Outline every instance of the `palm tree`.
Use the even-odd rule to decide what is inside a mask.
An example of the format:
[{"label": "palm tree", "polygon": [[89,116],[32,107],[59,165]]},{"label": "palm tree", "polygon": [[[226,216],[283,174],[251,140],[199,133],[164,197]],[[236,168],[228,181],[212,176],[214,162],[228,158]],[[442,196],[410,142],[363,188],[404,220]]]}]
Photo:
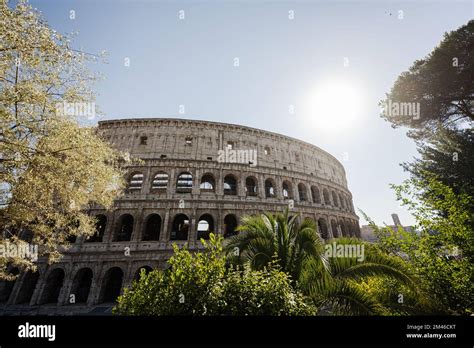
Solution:
[{"label": "palm tree", "polygon": [[366,278],[374,276],[389,277],[414,289],[414,283],[401,258],[383,253],[375,246],[354,238],[340,238],[332,240],[342,245],[364,245],[364,259],[360,260],[355,257],[333,257],[325,254],[325,243],[318,233],[315,223],[311,219],[306,219],[299,225],[297,215],[289,217],[287,209],[285,212],[274,214],[265,213],[258,216],[248,216],[243,218],[242,225],[238,227],[239,233],[230,240],[225,248],[231,262],[236,265],[249,264],[252,269],[261,269],[275,263],[285,272],[290,275],[293,281],[293,285],[312,298],[322,314],[327,313],[353,315],[384,314],[384,307],[369,294],[361,290],[356,283]]},{"label": "palm tree", "polygon": [[316,272],[307,268],[301,276],[301,285],[304,290],[314,301],[323,314],[327,313],[347,315],[359,315],[386,314],[386,308],[374,298],[359,287],[358,283],[369,277],[383,277],[392,279],[416,291],[415,283],[404,262],[401,258],[383,253],[374,245],[355,238],[337,238],[336,242],[338,246],[364,247],[363,260],[353,257],[327,257],[328,267],[325,268],[325,272]]},{"label": "palm tree", "polygon": [[252,269],[260,270],[272,263],[277,263],[281,270],[290,275],[293,282],[298,281],[304,270],[313,265],[323,265],[327,263],[323,259],[323,241],[316,231],[316,227],[313,221],[306,218],[302,223],[298,223],[298,215],[290,216],[287,208],[284,213],[271,214],[267,213],[257,216],[247,216],[242,219],[242,225],[237,228],[238,234],[227,243],[225,249],[232,263],[239,265],[249,263]]}]

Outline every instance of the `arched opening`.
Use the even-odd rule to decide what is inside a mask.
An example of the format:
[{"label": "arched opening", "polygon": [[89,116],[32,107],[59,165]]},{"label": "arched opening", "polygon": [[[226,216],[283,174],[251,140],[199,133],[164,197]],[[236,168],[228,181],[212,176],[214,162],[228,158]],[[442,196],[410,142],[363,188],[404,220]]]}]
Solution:
[{"label": "arched opening", "polygon": [[99,303],[115,302],[120,293],[122,285],[123,275],[123,271],[118,267],[113,267],[108,270],[105,275],[103,280],[102,285],[101,291],[99,299]]},{"label": "arched opening", "polygon": [[340,205],[342,209],[343,208],[344,210],[345,206],[345,203],[340,193],[338,196]]},{"label": "arched opening", "polygon": [[318,230],[320,234],[323,239],[328,239],[328,229],[327,224],[325,220],[326,219],[320,218],[318,221]]},{"label": "arched opening", "polygon": [[204,239],[209,239],[209,234],[213,232],[214,232],[214,221],[213,217],[209,214],[204,214],[199,218],[197,230],[197,238],[199,241],[202,237]]},{"label": "arched opening", "polygon": [[170,236],[170,240],[187,240],[188,238],[188,233],[190,224],[189,219],[186,215],[182,214],[178,214],[174,219],[172,225],[171,233]]},{"label": "arched opening", "polygon": [[252,177],[247,177],[246,180],[246,195],[249,196],[257,196],[257,188],[256,179]]},{"label": "arched opening", "polygon": [[311,186],[311,191],[313,203],[321,204],[321,199],[320,192],[317,186]]},{"label": "arched opening", "polygon": [[[13,290],[15,283],[18,278],[13,279],[15,280],[6,281],[2,281],[1,284],[0,298],[0,302],[7,302]],[[18,276],[19,272],[19,269],[15,267],[16,268],[12,268],[9,272],[11,275]]]},{"label": "arched opening", "polygon": [[135,173],[130,176],[130,177],[128,185],[128,191],[132,193],[136,193],[140,191],[141,191],[143,183],[144,177],[142,173]]},{"label": "arched opening", "polygon": [[21,288],[16,299],[16,304],[21,304],[28,303],[30,302],[37,285],[39,277],[39,273],[30,271],[25,274]]},{"label": "arched opening", "polygon": [[64,273],[63,269],[57,268],[50,272],[45,283],[45,287],[43,291],[42,298],[39,304],[44,304],[57,303],[61,289],[62,289],[64,278]]},{"label": "arched opening", "polygon": [[337,195],[336,195],[334,191],[332,191],[332,196],[333,204],[336,208],[337,207],[339,206],[338,201]]},{"label": "arched opening", "polygon": [[236,178],[232,175],[226,175],[224,179],[224,194],[227,195],[237,195],[237,183]]},{"label": "arched opening", "polygon": [[120,217],[118,226],[117,227],[116,236],[115,241],[130,241],[131,239],[132,234],[133,230],[134,218],[129,214],[125,214]]},{"label": "arched opening", "polygon": [[276,196],[275,185],[272,179],[266,179],[265,182],[265,194],[266,198],[271,198]]},{"label": "arched opening", "polygon": [[215,181],[214,177],[210,174],[206,174],[201,178],[200,189],[201,191],[208,192],[214,192],[215,190]]},{"label": "arched opening", "polygon": [[331,228],[334,239],[335,238],[339,237],[339,233],[336,221],[335,220],[331,220]]},{"label": "arched opening", "polygon": [[151,189],[153,191],[166,191],[168,187],[169,177],[167,173],[163,172],[159,172],[153,177]]},{"label": "arched opening", "polygon": [[236,230],[238,223],[237,225],[237,220],[235,216],[231,214],[228,215],[224,217],[224,237],[226,238],[237,234]]},{"label": "arched opening", "polygon": [[293,195],[292,194],[292,188],[291,183],[287,182],[289,181],[284,181],[282,185],[282,191],[284,200],[285,199],[292,199]]},{"label": "arched opening", "polygon": [[102,215],[99,215],[95,216],[96,221],[95,226],[95,231],[94,235],[90,236],[85,242],[102,242],[105,232],[107,221],[107,220],[106,216],[101,214]]},{"label": "arched opening", "polygon": [[152,214],[147,217],[142,239],[144,241],[159,241],[160,237],[161,228],[162,220],[159,214]]},{"label": "arched opening", "polygon": [[152,268],[149,266],[142,266],[135,272],[134,279],[136,281],[140,280],[140,276],[143,269],[144,270],[146,275],[152,271]]},{"label": "arched opening", "polygon": [[299,183],[298,185],[298,189],[299,199],[301,201],[307,201],[307,192],[306,187],[303,183]]},{"label": "arched opening", "polygon": [[324,203],[325,205],[329,205],[331,204],[328,190],[325,187],[323,190],[323,195]]},{"label": "arched opening", "polygon": [[351,226],[350,222],[346,221],[345,220],[344,224],[347,235],[347,236],[354,237],[355,235],[355,234]]},{"label": "arched opening", "polygon": [[343,221],[341,221],[339,222],[339,226],[342,236],[344,237],[348,237],[348,230],[347,232],[346,227]]},{"label": "arched opening", "polygon": [[191,173],[187,172],[181,172],[183,173],[179,174],[177,179],[176,186],[176,192],[179,193],[188,193],[192,192],[193,181],[193,177]]},{"label": "arched opening", "polygon": [[87,303],[88,298],[90,291],[92,282],[93,274],[92,270],[89,268],[81,268],[76,274],[73,281],[70,294],[75,296],[75,303]]}]

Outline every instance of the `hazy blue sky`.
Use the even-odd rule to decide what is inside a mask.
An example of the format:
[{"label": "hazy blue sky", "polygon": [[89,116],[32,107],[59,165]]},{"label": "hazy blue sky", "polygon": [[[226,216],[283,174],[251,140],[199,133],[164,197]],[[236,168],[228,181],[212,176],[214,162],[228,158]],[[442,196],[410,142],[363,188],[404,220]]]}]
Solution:
[{"label": "hazy blue sky", "polygon": [[[64,33],[79,31],[73,47],[89,52],[106,50],[109,54],[108,63],[96,66],[105,76],[105,80],[95,86],[98,93],[97,103],[107,119],[145,117],[178,117],[235,123],[281,133],[313,143],[337,157],[345,165],[349,187],[354,197],[354,205],[367,213],[378,223],[391,223],[390,213],[398,213],[403,224],[413,223],[413,219],[398,204],[388,183],[399,183],[407,176],[398,163],[410,160],[416,153],[413,142],[406,137],[404,130],[394,130],[380,118],[378,102],[390,88],[398,75],[409,68],[414,61],[427,55],[441,40],[444,32],[454,30],[474,17],[474,1],[150,1],[59,1],[31,1],[53,28]],[[329,106],[317,103],[320,91],[329,91]],[[185,105],[185,114],[179,114],[179,105]],[[179,10],[184,10],[185,19],[179,20]],[[70,19],[70,10],[75,11],[75,19]],[[130,58],[130,67],[125,66],[125,58]],[[236,57],[240,66],[234,67]],[[342,94],[335,101],[334,94]]]}]

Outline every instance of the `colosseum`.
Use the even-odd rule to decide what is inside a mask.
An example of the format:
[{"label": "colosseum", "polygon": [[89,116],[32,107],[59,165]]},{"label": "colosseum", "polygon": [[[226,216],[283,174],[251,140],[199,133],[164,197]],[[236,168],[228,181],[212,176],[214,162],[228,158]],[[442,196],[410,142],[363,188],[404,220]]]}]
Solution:
[{"label": "colosseum", "polygon": [[316,146],[284,135],[238,125],[204,121],[177,119],[123,119],[98,122],[98,133],[116,148],[142,160],[139,164],[127,168],[128,186],[123,196],[115,202],[113,209],[106,211],[97,206],[88,211],[97,219],[96,234],[88,239],[78,238],[59,263],[48,265],[39,259],[38,272],[21,274],[16,281],[2,283],[0,287],[1,314],[72,314],[76,313],[109,314],[117,296],[139,276],[139,270],[164,269],[172,251],[172,244],[182,245],[186,242],[191,250],[198,250],[202,247],[200,238],[208,238],[210,232],[221,234],[226,238],[233,235],[243,216],[268,212],[277,212],[289,207],[291,212],[315,220],[322,237],[326,239],[339,236],[360,236],[358,218],[354,211],[351,194],[347,186],[344,167],[336,158]]}]

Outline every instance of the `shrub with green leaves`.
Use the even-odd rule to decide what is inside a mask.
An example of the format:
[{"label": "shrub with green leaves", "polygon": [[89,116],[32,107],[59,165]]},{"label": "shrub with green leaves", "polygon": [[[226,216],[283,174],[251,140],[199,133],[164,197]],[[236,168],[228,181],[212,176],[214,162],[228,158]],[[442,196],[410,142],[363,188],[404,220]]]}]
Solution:
[{"label": "shrub with green leaves", "polygon": [[155,270],[147,274],[142,272],[140,279],[132,284],[131,288],[125,289],[123,294],[118,299],[118,304],[114,309],[114,313],[126,315],[152,315],[156,316],[167,315],[313,315],[316,311],[313,305],[307,302],[305,297],[291,286],[289,276],[278,269],[276,265],[271,265],[263,270],[255,271],[246,266],[241,270],[226,266],[226,259],[222,252],[222,238],[211,234],[209,242],[201,240],[205,247],[204,252],[192,253],[185,247],[181,249],[174,245],[174,254],[169,261],[170,268],[164,271]]},{"label": "shrub with green leaves", "polygon": [[417,222],[416,232],[408,232],[400,228],[395,231],[388,227],[380,228],[371,222],[372,227],[378,236],[380,248],[386,252],[401,255],[406,259],[411,272],[416,275],[419,281],[419,286],[429,295],[439,311],[455,314],[474,314],[474,285],[473,243],[474,232],[472,228],[473,212],[469,209],[472,205],[472,198],[466,194],[455,194],[451,188],[439,181],[433,176],[426,174],[427,180],[420,180],[413,178],[400,185],[394,187],[398,198],[413,214]]}]

